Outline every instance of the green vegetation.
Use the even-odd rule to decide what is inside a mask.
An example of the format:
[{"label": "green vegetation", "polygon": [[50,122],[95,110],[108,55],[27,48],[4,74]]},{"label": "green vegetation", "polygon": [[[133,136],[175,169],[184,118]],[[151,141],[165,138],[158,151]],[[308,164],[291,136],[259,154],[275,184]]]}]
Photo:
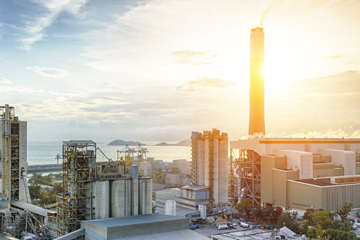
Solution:
[{"label": "green vegetation", "polygon": [[299,231],[300,224],[297,220],[297,217],[298,213],[293,211],[292,213],[290,210],[290,208],[287,208],[285,212],[280,216],[279,223],[279,227],[281,227],[285,226],[294,232],[298,233]]},{"label": "green vegetation", "polygon": [[[318,240],[325,239],[350,240],[357,239],[356,234],[350,231],[351,229],[351,225],[347,217],[351,210],[352,204],[345,203],[341,209],[335,212],[325,211],[321,209],[316,210],[312,209],[308,209],[304,215],[304,224],[299,228],[299,232],[306,235],[311,238]],[[332,220],[335,216],[339,216],[341,220]]]},{"label": "green vegetation", "polygon": [[252,208],[252,204],[250,199],[245,199],[236,205],[235,204],[235,209],[241,214],[247,216],[245,217],[250,217],[250,216],[257,220],[260,220],[265,221],[271,223],[277,223],[282,213],[282,209],[273,207],[272,204],[264,204],[263,206],[259,205],[254,208]]},{"label": "green vegetation", "polygon": [[[39,199],[39,204],[42,206],[54,203],[56,203],[57,195],[57,194],[62,192],[62,183],[54,183],[54,179],[62,179],[62,173],[56,174],[51,174],[44,176],[40,173],[34,173],[32,177],[27,181],[32,184],[29,187],[30,196],[32,200],[37,199]],[[45,187],[41,188],[40,184],[41,185],[45,185],[50,187]]]},{"label": "green vegetation", "polygon": [[246,216],[249,217],[252,209],[252,204],[250,199],[245,199],[242,201],[236,205],[235,204],[235,209],[241,214]]},{"label": "green vegetation", "polygon": [[[246,199],[236,205],[235,204],[235,209],[241,214],[248,217],[252,217],[253,219],[271,223],[277,223],[278,227],[282,227],[285,226],[294,232],[300,234],[304,234],[310,239],[321,240],[326,239],[349,240],[360,240],[360,238],[357,238],[355,233],[351,232],[352,227],[347,217],[351,210],[352,204],[345,203],[341,209],[335,212],[325,211],[322,209],[307,209],[303,217],[303,224],[300,224],[297,220],[297,212],[292,211],[288,208],[284,211],[280,208],[274,208],[272,204],[267,203],[253,207],[252,207],[250,199]],[[341,220],[332,220],[337,217]]]}]

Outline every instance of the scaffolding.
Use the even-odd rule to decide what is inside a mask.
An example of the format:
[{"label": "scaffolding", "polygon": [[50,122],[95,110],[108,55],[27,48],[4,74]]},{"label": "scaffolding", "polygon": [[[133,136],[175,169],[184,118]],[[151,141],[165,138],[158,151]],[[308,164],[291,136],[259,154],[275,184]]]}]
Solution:
[{"label": "scaffolding", "polygon": [[92,219],[93,212],[91,183],[96,179],[96,143],[92,141],[84,141],[64,141],[63,144],[63,193],[58,196],[57,220],[58,228],[57,236],[61,236],[76,230],[80,228],[80,222],[83,220]]},{"label": "scaffolding", "polygon": [[257,205],[261,203],[261,160],[260,155],[256,152],[252,150],[246,149],[231,149],[229,179],[229,198],[234,199],[234,205],[237,201],[241,201],[245,198],[251,199],[253,206]]},{"label": "scaffolding", "polygon": [[10,172],[11,176],[11,200],[19,200],[19,189],[20,177],[20,173],[19,152],[20,154],[19,147],[19,122],[15,120],[11,122],[11,137],[10,135],[11,143],[11,160],[10,164],[11,170]]}]

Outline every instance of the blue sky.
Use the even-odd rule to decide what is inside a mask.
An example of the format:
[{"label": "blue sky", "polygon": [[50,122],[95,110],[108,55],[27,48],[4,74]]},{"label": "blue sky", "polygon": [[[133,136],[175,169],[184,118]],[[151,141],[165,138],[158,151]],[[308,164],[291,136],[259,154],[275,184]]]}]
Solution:
[{"label": "blue sky", "polygon": [[4,1],[0,3],[0,105],[8,103],[16,108],[16,114],[23,120],[28,121],[28,140],[57,140],[80,139],[108,140],[117,139],[147,141],[179,141],[190,137],[191,131],[209,130],[215,127],[229,134],[231,140],[247,135],[248,126],[249,52],[249,35],[251,28],[258,27],[262,18],[265,35],[266,130],[269,135],[284,136],[292,134],[314,136],[360,136],[360,109],[357,104],[360,99],[360,16],[360,2],[356,0],[306,0],[261,1],[215,0],[149,0],[145,1],[55,0],[25,0],[21,1]]}]

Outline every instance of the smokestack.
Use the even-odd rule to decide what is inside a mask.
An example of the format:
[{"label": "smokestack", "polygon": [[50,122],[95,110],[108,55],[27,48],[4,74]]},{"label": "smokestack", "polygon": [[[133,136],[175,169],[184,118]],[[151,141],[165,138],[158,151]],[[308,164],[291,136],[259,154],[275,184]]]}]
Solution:
[{"label": "smokestack", "polygon": [[251,29],[250,37],[250,105],[249,128],[249,135],[252,135],[256,133],[261,134],[265,134],[264,109],[264,35],[263,28],[258,27]]}]

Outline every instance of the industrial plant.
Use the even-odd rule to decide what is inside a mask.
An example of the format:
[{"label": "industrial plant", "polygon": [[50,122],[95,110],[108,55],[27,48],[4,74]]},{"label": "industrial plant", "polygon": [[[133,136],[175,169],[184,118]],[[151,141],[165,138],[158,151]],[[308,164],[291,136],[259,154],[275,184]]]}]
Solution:
[{"label": "industrial plant", "polygon": [[[360,139],[326,138],[265,138],[264,89],[264,28],[257,27],[250,31],[250,102],[248,138],[244,140],[229,141],[228,134],[215,129],[191,133],[191,161],[177,159],[172,162],[166,162],[146,157],[147,149],[139,147],[138,151],[127,147],[125,151],[118,151],[116,161],[110,158],[91,140],[71,140],[62,142],[62,192],[58,195],[52,211],[32,204],[27,183],[27,122],[19,120],[15,113],[15,108],[8,105],[0,107],[0,142],[1,176],[0,207],[1,239],[86,239],[138,239],[207,239],[209,238],[188,229],[196,229],[192,223],[197,222],[214,226],[219,230],[232,226],[227,221],[235,216],[236,212],[234,206],[245,199],[250,199],[253,208],[267,203],[282,209],[289,208],[293,210],[319,209],[337,211],[346,203],[351,203],[353,209],[360,209]],[[236,239],[250,235],[244,233],[223,235],[216,233],[214,239]],[[268,236],[260,229],[250,234],[277,239],[274,233]],[[96,161],[99,154],[107,161]],[[249,225],[244,224],[240,227],[249,228]]]}]

